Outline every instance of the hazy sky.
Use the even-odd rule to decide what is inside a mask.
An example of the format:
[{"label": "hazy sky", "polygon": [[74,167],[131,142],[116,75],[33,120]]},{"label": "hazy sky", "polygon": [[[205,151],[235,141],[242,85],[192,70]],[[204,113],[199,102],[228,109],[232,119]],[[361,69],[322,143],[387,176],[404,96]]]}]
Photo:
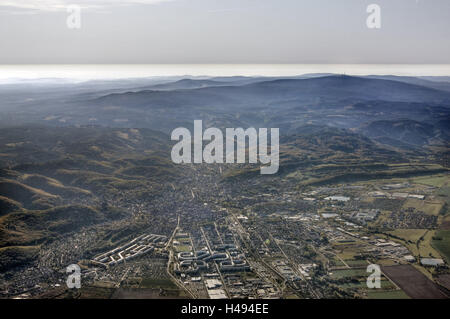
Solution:
[{"label": "hazy sky", "polygon": [[[0,64],[41,63],[282,63],[450,63],[450,0],[219,0],[0,0]],[[366,7],[372,3],[381,5],[382,29],[368,29],[366,25]],[[69,29],[65,23],[69,14],[66,10],[69,4],[81,5],[81,29]]]}]

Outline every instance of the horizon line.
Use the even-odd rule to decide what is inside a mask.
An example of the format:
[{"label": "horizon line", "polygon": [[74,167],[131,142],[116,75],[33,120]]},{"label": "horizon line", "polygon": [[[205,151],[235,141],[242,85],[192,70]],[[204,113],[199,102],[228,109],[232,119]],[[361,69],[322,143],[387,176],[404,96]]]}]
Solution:
[{"label": "horizon line", "polygon": [[109,80],[130,79],[185,76],[198,77],[234,76],[267,77],[299,76],[303,75],[324,73],[331,74],[342,74],[356,76],[381,75],[404,76],[450,76],[450,64],[317,64],[284,64],[0,64],[0,82],[19,80],[61,79],[84,82],[94,80]]}]

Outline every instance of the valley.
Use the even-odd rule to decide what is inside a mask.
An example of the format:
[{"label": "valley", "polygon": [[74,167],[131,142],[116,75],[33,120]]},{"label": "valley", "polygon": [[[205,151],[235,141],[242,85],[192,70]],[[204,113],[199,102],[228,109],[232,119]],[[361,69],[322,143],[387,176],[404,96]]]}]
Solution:
[{"label": "valley", "polygon": [[[240,78],[176,79],[162,83],[115,84],[46,88],[51,94],[26,99],[31,88],[0,86],[3,99],[0,111],[0,296],[4,298],[434,298],[449,298],[449,176],[448,156],[450,93],[429,80],[363,78],[337,75],[294,78]],[[280,166],[277,175],[261,175],[259,164],[214,163],[176,164],[171,161],[171,131],[179,126],[192,129],[193,120],[202,120],[205,127],[273,127],[280,128]],[[75,290],[66,288],[66,266],[77,263],[82,269],[82,288]],[[381,265],[381,288],[371,290],[366,284],[368,264]],[[422,288],[413,289],[405,284],[402,272],[420,281]]]}]

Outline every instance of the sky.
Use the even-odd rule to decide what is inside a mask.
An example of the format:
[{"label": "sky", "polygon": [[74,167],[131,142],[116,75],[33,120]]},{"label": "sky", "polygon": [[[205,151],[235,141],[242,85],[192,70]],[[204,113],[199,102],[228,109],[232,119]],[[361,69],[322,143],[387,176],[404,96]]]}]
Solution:
[{"label": "sky", "polygon": [[[450,0],[241,0],[0,0],[0,64],[174,64],[219,64],[223,63],[240,64],[271,64],[284,63],[307,64],[450,64]],[[368,4],[377,3],[381,9],[381,29],[369,29],[366,24]],[[68,5],[78,5],[81,9],[81,29],[69,29],[66,22],[70,14],[67,10]]]}]

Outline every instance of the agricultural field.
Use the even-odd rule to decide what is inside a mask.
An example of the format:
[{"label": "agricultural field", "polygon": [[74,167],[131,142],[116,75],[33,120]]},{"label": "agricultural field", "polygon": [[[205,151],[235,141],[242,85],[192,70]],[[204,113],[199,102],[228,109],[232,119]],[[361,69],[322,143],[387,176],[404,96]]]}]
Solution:
[{"label": "agricultural field", "polygon": [[357,279],[362,278],[367,278],[368,274],[366,270],[366,268],[360,268],[356,269],[351,269],[337,270],[333,271],[331,277],[335,279],[349,278],[353,278]]},{"label": "agricultural field", "polygon": [[[432,240],[434,236],[435,232],[434,230],[422,229],[395,229],[397,230],[387,232],[387,234],[396,236],[390,239],[394,240],[406,245],[413,255],[417,257],[427,257],[440,258],[440,254],[437,250],[433,248],[432,244]],[[396,238],[402,239],[400,240]]]},{"label": "agricultural field", "polygon": [[432,240],[431,245],[442,254],[440,255],[445,258],[447,262],[450,262],[450,230],[446,229],[448,230],[440,230],[436,231]]},{"label": "agricultural field", "polygon": [[382,267],[383,273],[391,279],[398,286],[410,297],[416,299],[442,299],[446,297],[440,290],[435,283],[430,280],[423,274],[411,265],[398,265],[396,266],[388,266]]},{"label": "agricultural field", "polygon": [[397,298],[395,299],[404,298],[408,298],[408,296],[383,275],[380,282],[381,286],[380,288],[368,288],[367,283],[367,276],[368,274],[365,267],[363,268],[356,268],[341,270],[337,270],[333,271],[331,277],[337,281],[339,287],[343,289],[352,291],[365,298],[374,299]]},{"label": "agricultural field", "polygon": [[448,175],[440,174],[438,175],[428,176],[418,177],[411,180],[415,183],[421,184],[429,186],[437,187],[439,188],[445,185],[449,185],[450,179]]},{"label": "agricultural field", "polygon": [[430,215],[437,216],[440,212],[444,203],[437,200],[432,201],[415,199],[407,199],[403,205],[403,209],[413,208],[417,211],[422,211]]},{"label": "agricultural field", "polygon": [[192,247],[188,245],[178,245],[180,246],[176,246],[176,251],[179,252],[187,252],[191,251]]},{"label": "agricultural field", "polygon": [[351,267],[363,267],[363,266],[367,267],[368,264],[366,260],[362,260],[348,259],[350,260],[345,260],[345,263]]}]

